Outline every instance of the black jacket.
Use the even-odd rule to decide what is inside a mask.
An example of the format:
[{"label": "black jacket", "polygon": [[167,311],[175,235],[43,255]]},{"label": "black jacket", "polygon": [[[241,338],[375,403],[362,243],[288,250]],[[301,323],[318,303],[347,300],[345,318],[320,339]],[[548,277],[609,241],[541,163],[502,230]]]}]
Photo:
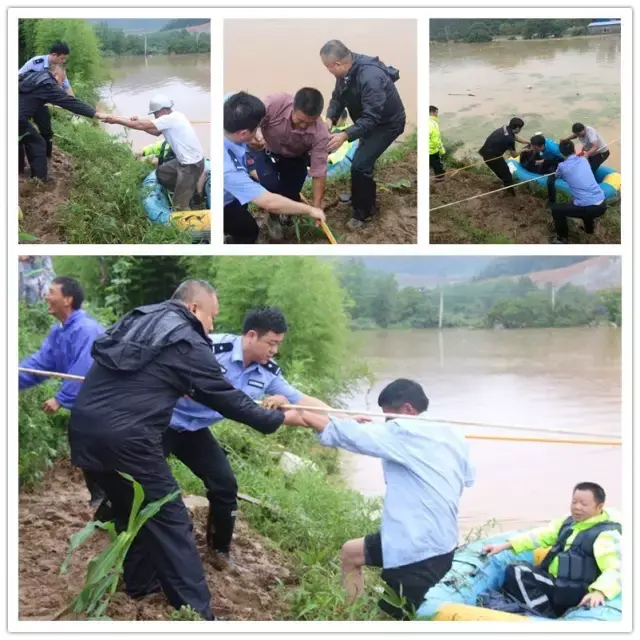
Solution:
[{"label": "black jacket", "polygon": [[212,344],[198,319],[180,302],[169,301],[135,309],[127,314],[94,343],[92,350],[94,362],[82,386],[71,414],[69,437],[73,465],[90,470],[116,470],[138,474],[143,466],[150,472],[152,457],[161,465],[163,433],[168,427],[172,412],[179,398],[186,395],[231,419],[245,423],[265,433],[272,433],[284,422],[283,412],[263,409],[244,393],[236,389],[225,379],[212,351]]},{"label": "black jacket", "polygon": [[378,125],[391,124],[405,125],[406,117],[404,106],[394,83],[399,77],[399,72],[391,67],[388,67],[376,57],[372,57],[354,53],[354,63],[347,76],[337,80],[327,112],[327,117],[336,122],[346,106],[354,124],[346,130],[349,141],[370,135]]},{"label": "black jacket", "polygon": [[49,71],[29,71],[19,76],[19,118],[21,124],[25,124],[36,112],[39,108],[48,103],[59,106],[76,114],[93,118],[96,112],[94,108],[78,99],[66,94]]}]

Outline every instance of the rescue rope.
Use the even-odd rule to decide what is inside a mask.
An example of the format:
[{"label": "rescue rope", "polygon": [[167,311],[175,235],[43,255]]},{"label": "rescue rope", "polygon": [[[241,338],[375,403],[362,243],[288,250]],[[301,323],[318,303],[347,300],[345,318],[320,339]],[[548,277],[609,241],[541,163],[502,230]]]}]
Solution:
[{"label": "rescue rope", "polygon": [[[416,420],[424,422],[431,422],[461,426],[471,426],[525,432],[536,432],[554,434],[561,434],[577,436],[585,436],[593,438],[606,438],[609,440],[579,440],[580,443],[609,445],[616,446],[622,445],[620,439],[611,440],[611,434],[603,434],[570,430],[553,429],[544,429],[533,427],[515,426],[468,421],[433,418],[392,413],[383,414],[369,411],[345,410],[330,408],[324,408],[309,406],[284,404],[279,408],[287,410],[304,410],[313,412],[338,414],[354,416],[367,416],[381,420],[389,418],[394,418]],[[490,439],[539,442],[550,441],[564,443],[572,440],[537,438],[533,437],[491,436],[480,436],[465,434],[465,437],[472,439]]]},{"label": "rescue rope", "polygon": [[[284,409],[302,410],[330,414],[338,414],[354,416],[368,416],[379,419],[396,418],[433,422],[458,426],[468,426],[525,432],[533,432],[579,436],[586,436],[592,438],[608,438],[608,440],[581,440],[555,439],[520,436],[496,436],[464,435],[470,439],[513,441],[588,444],[607,446],[621,446],[621,439],[611,440],[611,434],[604,434],[557,429],[553,430],[530,427],[495,424],[478,422],[424,417],[420,416],[410,416],[403,414],[382,414],[368,411],[346,410],[331,408],[324,408],[302,405],[291,405],[287,404],[280,407]],[[18,367],[18,371],[35,375],[82,382],[86,378],[82,376]],[[261,400],[256,402],[261,405]]]},{"label": "rescue rope", "polygon": [[[320,222],[320,227],[325,234],[331,244],[337,244],[335,238],[329,228],[327,224],[323,221]],[[300,198],[305,204],[309,205],[307,198],[300,192]]]},{"label": "rescue rope", "polygon": [[[483,160],[478,162],[454,169],[447,170],[442,174],[430,176],[430,180],[438,178],[450,174],[454,175],[459,172],[473,167],[482,165],[486,162],[490,162],[498,159],[505,156],[501,155],[494,158],[491,158],[487,160]],[[611,121],[617,120],[621,116],[621,112],[611,119]],[[615,142],[616,140],[612,141]]]},{"label": "rescue rope", "polygon": [[[537,181],[541,179],[555,174],[557,172],[553,172],[548,174],[539,175],[535,178],[529,179],[525,181],[514,182],[513,184],[494,190],[476,195],[457,201],[429,209],[429,213],[435,211],[479,198],[488,195],[514,188],[518,186]],[[607,144],[612,144],[622,139],[619,137]]]}]

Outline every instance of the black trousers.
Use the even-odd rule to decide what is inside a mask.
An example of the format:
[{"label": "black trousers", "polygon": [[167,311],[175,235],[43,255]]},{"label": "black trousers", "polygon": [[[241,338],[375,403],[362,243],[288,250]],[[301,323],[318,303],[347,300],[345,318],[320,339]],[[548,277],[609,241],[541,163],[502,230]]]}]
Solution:
[{"label": "black trousers", "polygon": [[224,236],[231,236],[231,243],[236,244],[253,244],[257,242],[259,235],[259,226],[255,219],[249,211],[248,205],[241,205],[238,200],[233,200],[232,202],[224,206],[224,218],[223,222]]},{"label": "black trousers", "polygon": [[178,431],[170,428],[165,432],[163,444],[165,455],[173,454],[191,470],[204,483],[210,505],[207,529],[207,541],[211,549],[228,553],[232,538],[237,510],[237,481],[223,449],[208,428],[195,431]]},{"label": "black trousers", "polygon": [[[405,610],[394,606],[382,599],[377,603],[381,609],[396,619],[411,619],[422,603],[428,591],[444,578],[453,565],[454,549],[451,552],[399,567],[383,569],[381,575],[382,579],[395,594],[400,595],[405,599]],[[365,536],[365,566],[383,567],[383,558],[380,532]]]},{"label": "black trousers", "polygon": [[593,172],[595,177],[597,170],[610,156],[610,151],[605,151],[607,152],[602,152],[594,154],[588,157],[588,161]]},{"label": "black trousers", "polygon": [[53,133],[51,119],[51,115],[49,109],[46,105],[43,105],[37,109],[32,118],[39,131],[41,136],[44,138],[46,146],[46,153],[47,157],[51,157],[52,153],[52,143]]},{"label": "black trousers", "polygon": [[552,175],[547,179],[548,196],[556,233],[561,238],[568,240],[569,232],[567,218],[578,218],[583,220],[585,232],[590,234],[594,233],[595,227],[595,220],[601,216],[606,212],[607,206],[605,202],[599,205],[585,206],[578,206],[572,203],[556,203],[556,191],[555,186],[556,176]]},{"label": "black trousers", "polygon": [[[501,181],[504,187],[509,186],[513,184],[513,177],[509,169],[509,167],[504,157],[492,157],[492,155],[483,154],[481,153],[486,165]],[[514,189],[510,189],[506,192],[514,196],[516,195]]]},{"label": "black trousers", "polygon": [[363,221],[371,219],[374,211],[376,199],[376,183],[373,178],[375,165],[378,159],[394,141],[405,131],[405,119],[398,122],[377,126],[370,135],[360,138],[353,158],[351,170],[351,199],[354,218]]},{"label": "black trousers", "polygon": [[287,157],[263,152],[251,152],[255,162],[255,166],[261,185],[271,192],[276,193],[297,202],[301,201],[300,194],[308,174],[310,159],[308,154],[297,157]]},{"label": "black trousers", "polygon": [[[124,580],[126,593],[134,599],[162,589],[172,606],[177,609],[188,604],[206,620],[214,619],[210,603],[211,595],[206,580],[203,565],[194,540],[191,520],[182,499],[178,498],[164,505],[158,513],[147,521],[134,540],[126,556],[124,564]],[[131,474],[144,488],[144,504],[158,500],[179,488],[161,451],[144,458],[137,457],[138,472]],[[126,529],[133,500],[133,485],[115,471],[94,471],[88,470],[86,474],[104,490],[110,503],[118,530]]]},{"label": "black trousers", "polygon": [[429,155],[429,164],[430,168],[434,173],[436,177],[436,181],[440,181],[444,179],[444,175],[445,171],[442,161],[440,153],[435,153]]},{"label": "black trousers", "polygon": [[24,169],[24,155],[26,154],[31,171],[31,177],[40,179],[44,181],[48,178],[47,153],[47,145],[45,140],[32,123],[25,119],[20,119],[19,124],[19,136],[21,137],[19,145],[19,169],[22,173]]},{"label": "black trousers", "polygon": [[96,502],[105,498],[105,493],[100,486],[96,483],[95,479],[90,476],[87,472],[83,470],[83,474],[86,486],[90,494],[90,499],[93,504],[94,500]]}]

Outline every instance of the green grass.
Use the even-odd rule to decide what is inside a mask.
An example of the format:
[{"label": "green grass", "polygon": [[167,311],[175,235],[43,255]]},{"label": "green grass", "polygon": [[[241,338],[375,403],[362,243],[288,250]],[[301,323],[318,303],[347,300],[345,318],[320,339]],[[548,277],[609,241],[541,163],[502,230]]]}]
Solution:
[{"label": "green grass", "polygon": [[148,220],[141,201],[141,183],[152,167],[134,158],[129,145],[115,138],[85,118],[73,118],[54,109],[54,143],[71,156],[73,161],[73,181],[69,200],[56,210],[66,243],[98,243],[123,244],[156,243],[162,244],[191,243],[191,235],[176,228],[153,224]]},{"label": "green grass", "polygon": [[[282,428],[273,436],[263,436],[241,425],[225,421],[215,426],[215,436],[225,448],[238,479],[239,491],[263,501],[266,507],[242,502],[240,506],[244,516],[252,528],[272,541],[286,555],[293,568],[298,582],[293,589],[280,584],[280,591],[288,612],[287,620],[374,620],[385,616],[376,608],[380,594],[374,589],[382,584],[377,571],[368,571],[366,576],[367,594],[357,603],[347,606],[340,582],[340,549],[347,540],[363,536],[378,529],[380,501],[367,499],[357,492],[345,487],[341,478],[337,451],[319,446],[314,435],[302,429]],[[319,470],[302,470],[290,477],[279,468],[277,454],[285,449],[315,463]],[[178,460],[170,459],[172,470],[185,493],[204,494],[203,484]]]}]

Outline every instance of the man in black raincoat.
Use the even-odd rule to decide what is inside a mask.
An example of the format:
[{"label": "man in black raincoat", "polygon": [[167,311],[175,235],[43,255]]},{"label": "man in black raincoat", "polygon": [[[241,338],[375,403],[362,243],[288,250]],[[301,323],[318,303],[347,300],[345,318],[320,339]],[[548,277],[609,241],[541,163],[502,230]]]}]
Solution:
[{"label": "man in black raincoat", "polygon": [[30,121],[47,104],[59,106],[75,114],[90,118],[105,119],[104,114],[98,113],[94,108],[71,95],[67,94],[61,86],[66,77],[65,69],[60,65],[52,65],[47,69],[39,71],[31,70],[19,76],[19,172],[24,170],[24,157],[25,151],[31,170],[31,177],[46,181],[48,177],[47,154],[47,144],[44,137],[38,131]]},{"label": "man in black raincoat", "polygon": [[347,226],[352,229],[358,229],[373,218],[376,201],[376,184],[373,178],[375,163],[385,150],[404,132],[406,121],[405,109],[394,83],[399,79],[399,70],[386,65],[376,57],[353,53],[339,40],[331,40],[322,47],[320,54],[323,64],[337,80],[327,112],[330,130],[346,107],[354,124],[344,131],[333,134],[330,138],[328,149],[329,153],[336,151],[344,142],[358,140],[358,146],[353,159],[351,170],[351,202],[353,210],[352,218]]},{"label": "man in black raincoat", "polygon": [[[213,330],[213,318],[218,314],[218,303],[214,288],[204,281],[188,280],[179,287],[170,301],[137,308],[128,313],[95,342],[91,352],[94,362],[81,388],[71,415],[69,430],[72,463],[81,468],[104,489],[118,527],[125,529],[133,499],[132,485],[117,472],[129,473],[144,489],[145,503],[155,501],[177,490],[178,486],[163,453],[162,439],[178,399],[187,396],[219,412],[226,417],[249,425],[265,433],[272,433],[283,423],[301,425],[298,413],[264,409],[226,380],[215,358],[208,334]],[[191,522],[182,499],[178,498],[166,504],[140,531],[126,557],[124,569],[125,590],[132,597],[139,597],[162,589],[173,607],[189,605],[205,619],[214,620],[203,566],[195,544]]]}]

